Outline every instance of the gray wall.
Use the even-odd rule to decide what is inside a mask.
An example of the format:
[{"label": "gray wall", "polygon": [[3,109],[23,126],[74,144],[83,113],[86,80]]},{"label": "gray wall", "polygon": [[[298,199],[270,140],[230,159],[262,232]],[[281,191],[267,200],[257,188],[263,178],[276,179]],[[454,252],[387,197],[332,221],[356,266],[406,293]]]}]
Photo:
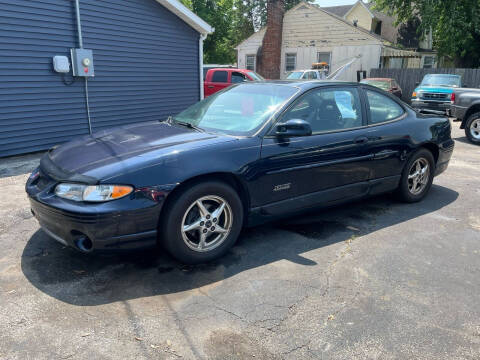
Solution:
[{"label": "gray wall", "polygon": [[[80,0],[84,46],[94,52],[95,77],[89,80],[89,99],[93,130],[150,120],[162,120],[168,115],[177,113],[199,99],[198,33],[154,0]],[[51,58],[55,55],[69,55],[69,49],[78,46],[74,10],[74,1],[68,0],[0,0],[0,107],[0,157],[46,149],[52,146],[88,132],[83,79],[77,79],[73,85],[64,85],[61,75],[53,72]],[[65,80],[70,81],[72,76],[67,75]]]},{"label": "gray wall", "polygon": [[393,78],[399,83],[403,91],[403,101],[410,103],[412,93],[416,87],[416,83],[421,81],[426,74],[437,73],[457,74],[462,76],[462,81],[470,87],[479,87],[480,83],[480,69],[464,69],[447,68],[443,69],[370,69],[370,77]]}]

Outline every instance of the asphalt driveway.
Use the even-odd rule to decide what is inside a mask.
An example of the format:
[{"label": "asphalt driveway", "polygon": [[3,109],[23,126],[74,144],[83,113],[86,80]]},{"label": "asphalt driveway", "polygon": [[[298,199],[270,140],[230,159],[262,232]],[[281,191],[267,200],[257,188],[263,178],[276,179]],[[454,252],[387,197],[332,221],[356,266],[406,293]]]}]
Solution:
[{"label": "asphalt driveway", "polygon": [[23,187],[28,175],[38,162],[39,154],[0,160],[0,245],[0,359],[332,359],[480,359],[480,147],[468,143],[454,122],[455,154],[447,172],[437,178],[428,198],[420,204],[400,204],[390,196],[382,196],[349,205],[246,230],[238,243],[225,258],[204,266],[183,266],[159,250],[111,256],[86,256],[64,247],[43,233],[31,214]]}]

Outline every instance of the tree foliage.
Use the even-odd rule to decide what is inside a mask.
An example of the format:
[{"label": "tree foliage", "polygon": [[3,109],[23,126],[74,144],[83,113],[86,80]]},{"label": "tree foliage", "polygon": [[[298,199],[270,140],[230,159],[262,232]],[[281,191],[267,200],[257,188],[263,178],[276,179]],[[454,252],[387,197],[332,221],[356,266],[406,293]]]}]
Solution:
[{"label": "tree foliage", "polygon": [[398,31],[398,43],[404,47],[409,48],[418,48],[419,44],[420,36],[417,31],[419,27],[421,22],[419,18],[415,17],[400,25]]},{"label": "tree foliage", "polygon": [[417,17],[421,19],[420,25],[418,29],[419,34],[427,33],[431,28],[434,42],[434,46],[441,56],[445,55],[455,59],[456,66],[471,67],[480,67],[480,0],[375,0],[376,8],[384,11],[396,16],[399,23],[404,23]]},{"label": "tree foliage", "polygon": [[[229,64],[236,62],[236,55],[235,46],[247,38],[262,27],[266,25],[267,5],[267,0],[181,0],[183,4],[189,8],[205,21],[215,28],[215,32],[207,37],[204,43],[204,63]],[[301,0],[285,0],[285,6],[286,10],[298,4]]]}]

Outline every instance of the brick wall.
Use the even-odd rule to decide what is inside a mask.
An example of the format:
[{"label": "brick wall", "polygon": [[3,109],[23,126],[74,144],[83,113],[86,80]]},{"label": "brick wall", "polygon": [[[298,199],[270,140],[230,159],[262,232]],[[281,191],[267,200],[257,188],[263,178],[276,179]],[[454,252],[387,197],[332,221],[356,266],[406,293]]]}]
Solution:
[{"label": "brick wall", "polygon": [[281,54],[282,40],[282,33],[284,10],[285,5],[283,0],[268,0],[267,5],[267,29],[262,44],[261,48],[257,55],[257,70],[261,75],[267,79],[279,79],[280,77]]}]

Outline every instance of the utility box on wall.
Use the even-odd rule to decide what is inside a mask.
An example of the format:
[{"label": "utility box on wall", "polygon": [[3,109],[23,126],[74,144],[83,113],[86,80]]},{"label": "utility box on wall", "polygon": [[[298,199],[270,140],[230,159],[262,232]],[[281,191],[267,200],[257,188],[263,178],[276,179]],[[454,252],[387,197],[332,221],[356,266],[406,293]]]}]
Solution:
[{"label": "utility box on wall", "polygon": [[82,49],[71,49],[71,57],[73,76],[86,77],[90,77],[94,76],[93,55],[92,50]]}]

